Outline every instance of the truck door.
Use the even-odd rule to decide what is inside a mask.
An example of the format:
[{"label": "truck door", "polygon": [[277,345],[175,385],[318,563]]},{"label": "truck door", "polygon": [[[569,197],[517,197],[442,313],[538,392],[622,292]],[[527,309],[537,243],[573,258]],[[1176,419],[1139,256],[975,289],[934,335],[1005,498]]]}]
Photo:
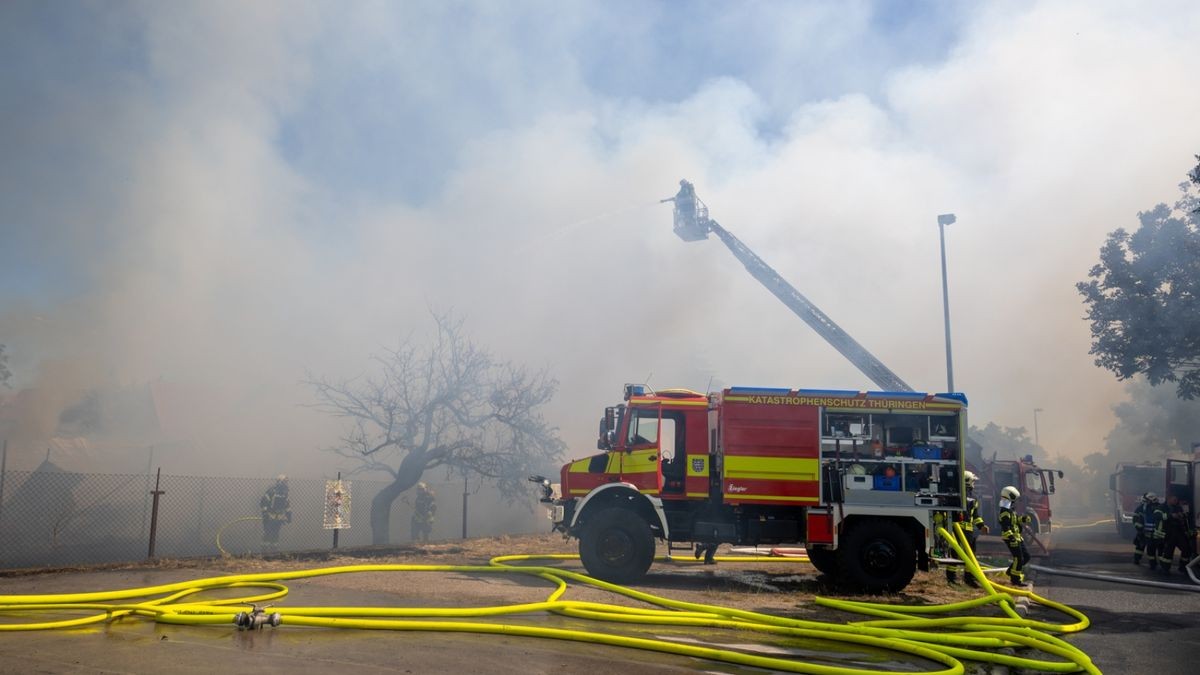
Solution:
[{"label": "truck door", "polygon": [[1182,503],[1186,503],[1190,522],[1195,523],[1197,491],[1195,481],[1197,463],[1189,460],[1172,460],[1168,459],[1166,465],[1166,476],[1165,495],[1175,495]]},{"label": "truck door", "polygon": [[625,450],[621,458],[621,479],[634,485],[640,492],[659,495],[662,484],[662,469],[660,461],[660,451],[661,405],[652,408],[640,407],[632,410],[625,441]]}]

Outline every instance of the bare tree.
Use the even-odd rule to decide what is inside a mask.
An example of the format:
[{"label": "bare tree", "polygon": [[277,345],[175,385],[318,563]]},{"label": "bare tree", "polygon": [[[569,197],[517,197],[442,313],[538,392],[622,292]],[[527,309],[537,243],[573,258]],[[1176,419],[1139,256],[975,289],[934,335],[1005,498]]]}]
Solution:
[{"label": "bare tree", "polygon": [[461,319],[433,312],[437,335],[430,346],[416,345],[411,339],[372,358],[379,372],[358,378],[334,381],[309,374],[305,381],[315,389],[319,408],[349,421],[339,446],[330,450],[361,463],[356,471],[383,471],[393,478],[372,500],[370,519],[374,544],[388,544],[391,506],[398,497],[419,482],[425,472],[439,467],[476,473],[496,485],[502,494],[511,499],[524,494],[525,477],[558,456],[565,446],[541,414],[541,407],[552,399],[559,383],[545,371],[535,371],[497,359],[466,337]]}]

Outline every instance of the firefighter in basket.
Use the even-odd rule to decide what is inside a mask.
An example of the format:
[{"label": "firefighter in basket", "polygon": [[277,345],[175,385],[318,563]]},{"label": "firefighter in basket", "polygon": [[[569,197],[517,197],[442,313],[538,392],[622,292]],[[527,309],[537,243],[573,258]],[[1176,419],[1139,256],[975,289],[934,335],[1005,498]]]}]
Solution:
[{"label": "firefighter in basket", "polygon": [[267,490],[260,500],[260,507],[263,529],[262,543],[264,550],[272,551],[277,550],[280,531],[283,524],[291,522],[292,516],[288,494],[288,477],[281,473],[277,478],[275,484]]}]

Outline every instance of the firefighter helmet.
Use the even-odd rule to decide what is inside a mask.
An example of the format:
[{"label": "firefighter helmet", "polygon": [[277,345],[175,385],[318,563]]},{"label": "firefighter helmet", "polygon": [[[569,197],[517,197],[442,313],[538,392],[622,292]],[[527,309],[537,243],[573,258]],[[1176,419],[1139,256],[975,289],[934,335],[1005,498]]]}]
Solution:
[{"label": "firefighter helmet", "polygon": [[1010,501],[1014,501],[1020,498],[1020,493],[1014,486],[1006,486],[1001,491],[1000,495],[1002,499],[1006,499]]},{"label": "firefighter helmet", "polygon": [[1147,492],[1144,496],[1145,501],[1153,503],[1158,501],[1158,496],[1153,492]]},{"label": "firefighter helmet", "polygon": [[970,471],[964,471],[964,479],[965,483],[968,488],[972,488],[977,480],[976,474]]}]

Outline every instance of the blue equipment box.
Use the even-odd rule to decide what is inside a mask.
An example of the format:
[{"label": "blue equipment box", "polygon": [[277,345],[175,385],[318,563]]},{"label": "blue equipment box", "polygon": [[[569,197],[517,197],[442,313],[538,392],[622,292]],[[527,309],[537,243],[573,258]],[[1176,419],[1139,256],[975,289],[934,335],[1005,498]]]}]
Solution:
[{"label": "blue equipment box", "polygon": [[899,491],[901,480],[899,476],[890,477],[882,476],[873,476],[875,490]]},{"label": "blue equipment box", "polygon": [[915,446],[911,448],[913,458],[921,460],[938,460],[942,459],[942,448],[931,446]]}]

